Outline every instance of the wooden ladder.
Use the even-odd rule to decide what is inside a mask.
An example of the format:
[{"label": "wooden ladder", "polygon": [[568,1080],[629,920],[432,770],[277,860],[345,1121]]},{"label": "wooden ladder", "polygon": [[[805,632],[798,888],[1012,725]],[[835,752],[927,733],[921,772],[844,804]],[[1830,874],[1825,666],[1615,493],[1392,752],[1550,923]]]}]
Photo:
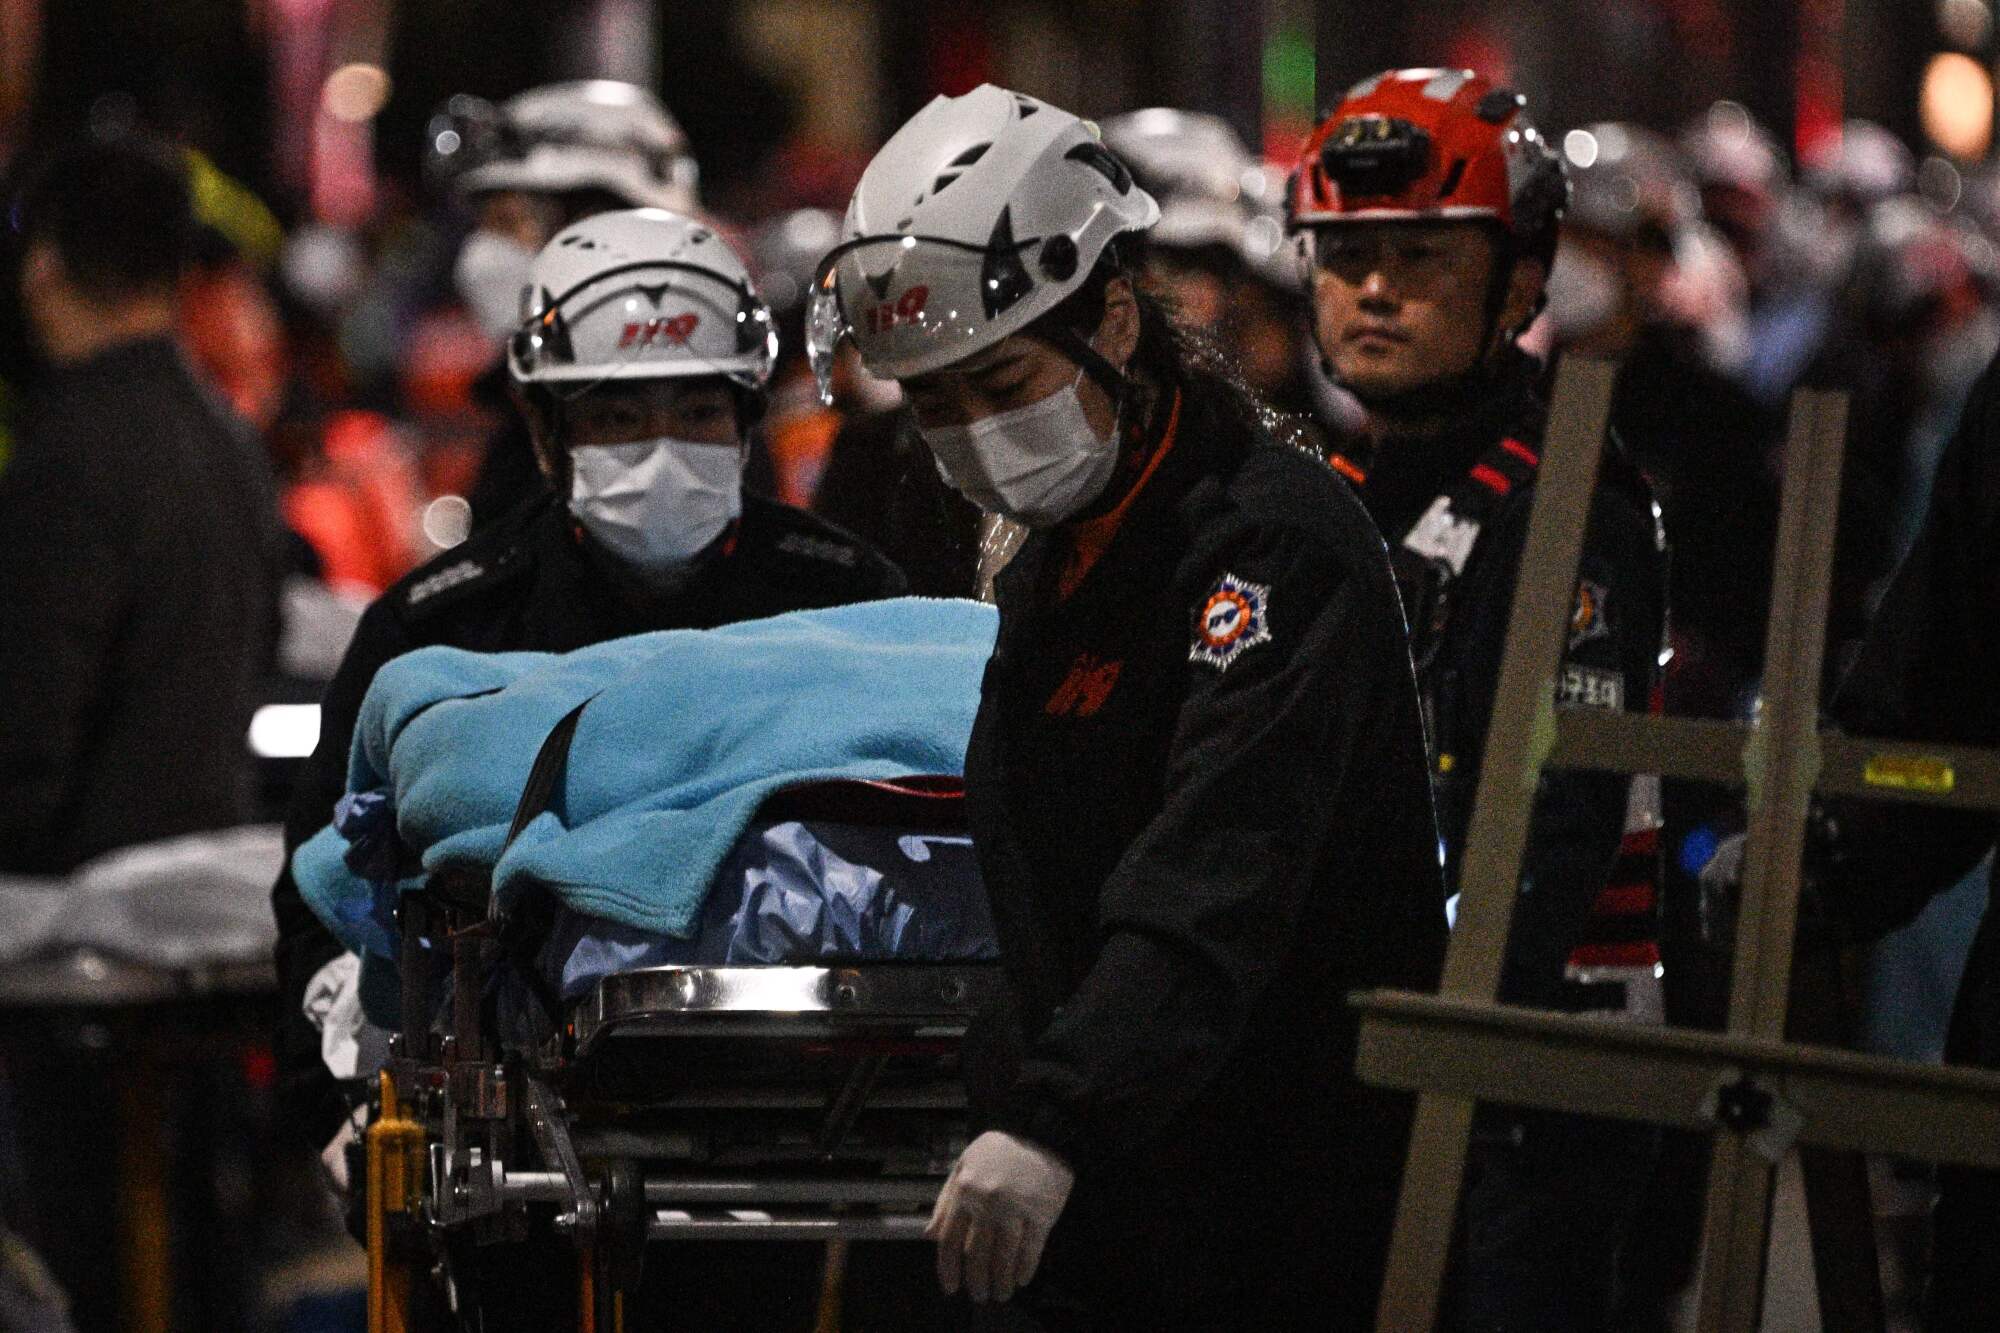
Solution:
[{"label": "wooden ladder", "polygon": [[[1353,997],[1362,1019],[1356,1069],[1367,1082],[1420,1093],[1377,1326],[1392,1333],[1432,1328],[1457,1214],[1475,1103],[1478,1099],[1714,1132],[1698,1293],[1700,1330],[1753,1330],[1760,1316],[1774,1169],[1794,1142],[1807,1148],[1809,1194],[1843,1199],[1844,1209],[1812,1208],[1826,1327],[1880,1327],[1881,1313],[1860,1153],[1887,1153],[1934,1161],[2000,1168],[2000,1074],[1893,1060],[1785,1039],[1805,832],[1813,794],[1907,800],[2000,811],[2000,751],[1869,741],[1820,730],[1817,717],[1846,411],[1844,395],[1804,390],[1792,400],[1760,716],[1752,724],[1555,708],[1555,684],[1617,369],[1610,363],[1570,358],[1561,366],[1463,865],[1460,902],[1439,995],[1378,991]],[[1718,1033],[1644,1027],[1496,1003],[1538,778],[1551,767],[1658,776],[1744,788],[1749,818],[1727,1028]],[[1835,1271],[1823,1231],[1846,1231],[1848,1271]]]}]

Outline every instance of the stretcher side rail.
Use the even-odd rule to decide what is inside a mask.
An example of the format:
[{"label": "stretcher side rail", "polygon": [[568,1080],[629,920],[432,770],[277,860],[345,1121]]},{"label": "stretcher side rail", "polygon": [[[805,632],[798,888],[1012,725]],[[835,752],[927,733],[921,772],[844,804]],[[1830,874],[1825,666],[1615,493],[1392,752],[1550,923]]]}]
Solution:
[{"label": "stretcher side rail", "polygon": [[996,964],[885,963],[872,965],[745,967],[655,967],[619,973],[602,980],[572,1018],[578,1058],[587,1058],[599,1043],[611,1037],[701,1035],[730,1023],[779,1035],[831,1035],[860,1028],[897,1028],[943,1036],[961,1036],[970,1015],[998,998],[1005,983]]},{"label": "stretcher side rail", "polygon": [[[541,953],[550,928],[550,904],[535,899],[498,914],[480,876],[441,876],[400,903],[402,1018],[382,1084],[401,1088],[412,1185],[391,1195],[379,1234],[399,1237],[405,1276],[452,1269],[467,1247],[528,1240],[537,1218],[574,1247],[580,1327],[615,1328],[652,1245],[698,1241],[917,1241],[951,1165],[970,1132],[958,1050],[974,1014],[998,1001],[1005,981],[997,963],[816,958],[771,966],[687,964],[632,968],[601,977],[577,1000],[565,1000]],[[820,783],[785,791],[764,812],[954,834],[964,818],[956,782],[916,780],[903,784]]]}]

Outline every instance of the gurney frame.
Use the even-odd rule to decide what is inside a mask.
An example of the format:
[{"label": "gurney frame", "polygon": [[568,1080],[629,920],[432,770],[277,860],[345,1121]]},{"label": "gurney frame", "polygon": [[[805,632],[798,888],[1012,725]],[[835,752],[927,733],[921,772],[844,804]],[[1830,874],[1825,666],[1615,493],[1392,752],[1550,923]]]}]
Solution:
[{"label": "gurney frame", "polygon": [[[445,882],[406,900],[401,913],[405,1021],[380,1078],[378,1114],[366,1134],[370,1333],[412,1329],[419,1288],[441,1278],[455,1309],[459,1297],[450,1263],[454,1247],[526,1238],[529,1210],[539,1210],[576,1250],[577,1328],[593,1333],[622,1330],[651,1244],[692,1241],[826,1241],[830,1272],[837,1273],[848,1242],[920,1239],[946,1171],[965,1139],[963,1086],[949,1067],[972,1014],[995,1000],[1002,982],[995,965],[898,963],[848,966],[656,967],[617,973],[602,980],[541,1050],[505,1050],[488,1029],[479,996],[502,948],[500,925],[488,915],[482,885]],[[778,1086],[593,1087],[593,1075],[630,1051],[623,1070],[677,1070],[681,1054],[757,1045],[834,1063],[835,1081]],[[783,1126],[783,1138],[766,1153],[719,1152],[705,1160],[703,1116]],[[453,979],[449,1032],[433,1030],[436,972],[448,967]],[[822,1292],[822,1326],[837,1326],[837,1281]],[[863,1118],[898,1127],[885,1138],[859,1133]],[[884,1078],[898,1060],[919,1069],[915,1081]],[[928,1061],[954,1076],[927,1077]]]}]

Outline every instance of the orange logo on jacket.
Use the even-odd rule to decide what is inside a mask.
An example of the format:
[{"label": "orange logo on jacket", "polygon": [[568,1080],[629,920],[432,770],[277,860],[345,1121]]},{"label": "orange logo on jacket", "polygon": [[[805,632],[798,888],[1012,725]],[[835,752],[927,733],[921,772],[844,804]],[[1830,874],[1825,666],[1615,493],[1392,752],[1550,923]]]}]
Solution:
[{"label": "orange logo on jacket", "polygon": [[1065,679],[1045,704],[1045,715],[1089,717],[1099,712],[1107,702],[1122,671],[1123,662],[1119,660],[1104,662],[1089,653],[1081,653],[1077,657]]}]

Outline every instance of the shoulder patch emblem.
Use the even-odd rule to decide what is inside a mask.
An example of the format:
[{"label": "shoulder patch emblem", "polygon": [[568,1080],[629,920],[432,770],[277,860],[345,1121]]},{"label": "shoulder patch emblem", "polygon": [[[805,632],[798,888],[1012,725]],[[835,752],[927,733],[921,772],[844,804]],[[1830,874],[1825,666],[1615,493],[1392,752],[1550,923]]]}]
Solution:
[{"label": "shoulder patch emblem", "polygon": [[781,553],[794,555],[817,561],[852,568],[858,563],[859,554],[855,548],[844,543],[794,531],[780,538],[776,548]]},{"label": "shoulder patch emblem", "polygon": [[1197,617],[1189,660],[1225,670],[1245,651],[1272,638],[1268,624],[1269,587],[1225,573],[1212,589]]},{"label": "shoulder patch emblem", "polygon": [[1401,541],[1405,548],[1424,558],[1442,563],[1455,575],[1462,574],[1481,530],[1479,523],[1454,512],[1448,496],[1440,496]]},{"label": "shoulder patch emblem", "polygon": [[1569,636],[1569,646],[1572,650],[1585,643],[1608,636],[1610,632],[1608,591],[1603,585],[1587,580],[1582,580],[1578,583]]},{"label": "shoulder patch emblem", "polygon": [[447,566],[426,577],[410,587],[405,595],[405,605],[413,608],[444,592],[481,578],[487,571],[478,560],[467,559]]}]

